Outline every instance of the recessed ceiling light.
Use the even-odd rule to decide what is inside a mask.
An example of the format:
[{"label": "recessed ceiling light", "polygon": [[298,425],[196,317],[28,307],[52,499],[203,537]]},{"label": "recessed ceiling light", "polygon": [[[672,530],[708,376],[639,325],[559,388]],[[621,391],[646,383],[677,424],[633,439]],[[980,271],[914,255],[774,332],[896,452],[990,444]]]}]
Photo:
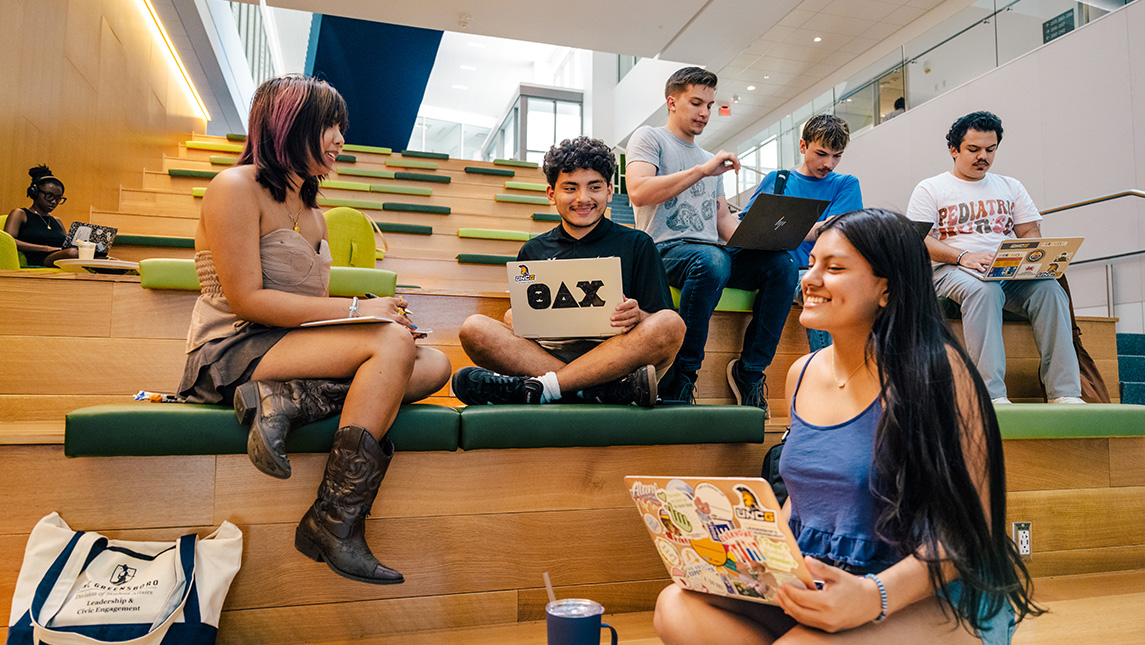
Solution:
[{"label": "recessed ceiling light", "polygon": [[757,87],[753,85],[749,85],[746,89],[749,91],[754,91],[756,88]]},{"label": "recessed ceiling light", "polygon": [[766,75],[762,78],[764,78],[766,80],[770,78],[770,76]]},{"label": "recessed ceiling light", "polygon": [[456,84],[452,85],[453,90],[454,89],[461,90],[466,90],[469,88],[465,85]]},{"label": "recessed ceiling light", "polygon": [[852,100],[853,99],[850,98],[846,99],[846,102],[852,102]]},{"label": "recessed ceiling light", "polygon": [[813,41],[817,43],[822,41],[822,38],[820,37],[815,37]]},{"label": "recessed ceiling light", "polygon": [[460,65],[460,69],[468,71],[475,71],[478,69],[474,66],[468,65]]}]

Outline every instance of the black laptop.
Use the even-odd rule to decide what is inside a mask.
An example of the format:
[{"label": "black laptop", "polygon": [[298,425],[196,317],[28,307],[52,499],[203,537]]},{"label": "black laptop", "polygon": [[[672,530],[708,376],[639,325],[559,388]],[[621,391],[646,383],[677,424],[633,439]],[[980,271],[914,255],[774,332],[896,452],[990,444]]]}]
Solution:
[{"label": "black laptop", "polygon": [[71,225],[62,247],[77,246],[76,241],[87,241],[96,243],[95,258],[106,258],[117,234],[117,228],[75,221]]},{"label": "black laptop", "polygon": [[761,250],[794,250],[803,242],[809,232],[829,205],[830,201],[761,193],[756,198],[749,209],[743,212],[739,226],[728,241],[726,246]]}]

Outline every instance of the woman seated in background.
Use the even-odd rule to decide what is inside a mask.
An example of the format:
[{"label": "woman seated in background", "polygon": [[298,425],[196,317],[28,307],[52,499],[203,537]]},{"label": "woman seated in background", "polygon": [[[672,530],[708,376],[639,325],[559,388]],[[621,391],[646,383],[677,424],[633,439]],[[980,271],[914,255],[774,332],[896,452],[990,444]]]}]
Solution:
[{"label": "woman seated in background", "polygon": [[27,189],[27,195],[32,201],[31,205],[10,211],[3,230],[15,239],[17,250],[25,254],[29,266],[42,266],[53,267],[56,260],[78,257],[76,247],[62,248],[67,233],[61,220],[51,214],[56,207],[66,202],[63,182],[55,177],[45,164],[30,168],[31,183]]},{"label": "woman seated in background", "polygon": [[654,624],[665,643],[934,643],[959,642],[1008,643],[1017,620],[1042,612],[1030,599],[1030,578],[1004,528],[1006,513],[1002,444],[995,414],[982,379],[940,314],[930,279],[930,263],[923,241],[907,219],[892,212],[870,209],[841,214],[825,223],[810,255],[810,270],[802,280],[805,303],[799,321],[806,327],[830,332],[835,344],[798,360],[789,371],[786,389],[791,416],[790,433],[780,459],[780,471],[790,495],[783,509],[813,577],[824,582],[821,591],[784,586],[778,591],[779,607],[687,591],[673,585],[660,593]]},{"label": "woman seated in background", "polygon": [[[233,399],[240,421],[251,424],[247,451],[257,468],[280,479],[291,475],[284,442],[289,429],[341,412],[341,426],[337,431],[316,500],[296,529],[295,546],[305,555],[356,581],[383,584],[403,582],[402,574],[377,562],[364,539],[365,521],[394,452],[386,435],[402,403],[422,399],[442,387],[451,374],[450,362],[441,351],[417,346],[401,298],[352,299],[328,297],[331,260],[325,221],[315,202],[320,180],[334,169],[348,122],[346,103],[334,88],[322,81],[290,74],[263,82],[253,97],[246,145],[236,165],[219,173],[208,185],[196,234],[196,267],[201,287],[189,330],[187,360],[179,392],[191,402],[216,403]],[[360,316],[379,315],[397,322],[298,328],[304,322]]]}]

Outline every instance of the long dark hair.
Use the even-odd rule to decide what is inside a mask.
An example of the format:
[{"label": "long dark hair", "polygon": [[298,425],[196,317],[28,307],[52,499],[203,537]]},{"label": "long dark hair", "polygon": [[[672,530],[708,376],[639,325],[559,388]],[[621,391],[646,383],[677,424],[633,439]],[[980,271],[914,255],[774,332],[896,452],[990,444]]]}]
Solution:
[{"label": "long dark hair", "polygon": [[291,172],[303,179],[298,191],[303,202],[311,208],[317,207],[316,197],[322,176],[310,175],[311,164],[323,158],[322,139],[324,130],[331,126],[339,126],[344,134],[348,126],[348,113],[345,101],[335,88],[323,81],[294,74],[269,79],[260,85],[254,95],[248,124],[249,134],[237,165],[252,164],[257,168],[256,180],[269,190],[276,201],[284,203],[287,190],[293,187]]},{"label": "long dark hair", "polygon": [[[970,357],[954,337],[939,309],[931,277],[930,259],[921,235],[904,216],[887,210],[867,209],[841,214],[826,222],[819,234],[832,229],[845,237],[870,265],[875,276],[887,279],[888,303],[873,324],[866,351],[877,356],[883,411],[876,434],[872,489],[879,510],[876,525],[879,535],[903,554],[913,554],[926,563],[932,586],[948,605],[948,585],[941,574],[944,562],[956,568],[963,587],[954,610],[957,621],[980,631],[1009,599],[1019,618],[1044,613],[1031,599],[1032,582],[1014,544],[1005,533],[1005,477],[1002,444],[997,420],[986,387]],[[955,355],[972,380],[977,411],[985,436],[990,520],[986,516],[962,449],[963,426],[976,420],[962,418],[950,358]]]}]

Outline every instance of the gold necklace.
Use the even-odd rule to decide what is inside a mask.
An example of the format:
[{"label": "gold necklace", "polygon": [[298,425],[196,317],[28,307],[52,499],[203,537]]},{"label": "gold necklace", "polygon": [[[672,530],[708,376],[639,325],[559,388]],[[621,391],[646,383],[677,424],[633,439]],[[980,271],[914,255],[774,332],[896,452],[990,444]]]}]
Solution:
[{"label": "gold necklace", "polygon": [[862,368],[867,365],[868,359],[864,357],[864,361],[851,372],[841,383],[837,376],[836,359],[836,355],[833,351],[832,356],[832,375],[838,388],[843,389],[853,376]]},{"label": "gold necklace", "polygon": [[52,218],[49,217],[40,213],[33,207],[29,207],[24,210],[28,211],[29,210],[33,213],[40,217],[45,224],[48,230],[52,230]]},{"label": "gold necklace", "polygon": [[301,211],[305,204],[301,202],[298,209],[292,216],[292,220],[293,230],[297,233],[300,229],[298,222],[300,215]]}]

